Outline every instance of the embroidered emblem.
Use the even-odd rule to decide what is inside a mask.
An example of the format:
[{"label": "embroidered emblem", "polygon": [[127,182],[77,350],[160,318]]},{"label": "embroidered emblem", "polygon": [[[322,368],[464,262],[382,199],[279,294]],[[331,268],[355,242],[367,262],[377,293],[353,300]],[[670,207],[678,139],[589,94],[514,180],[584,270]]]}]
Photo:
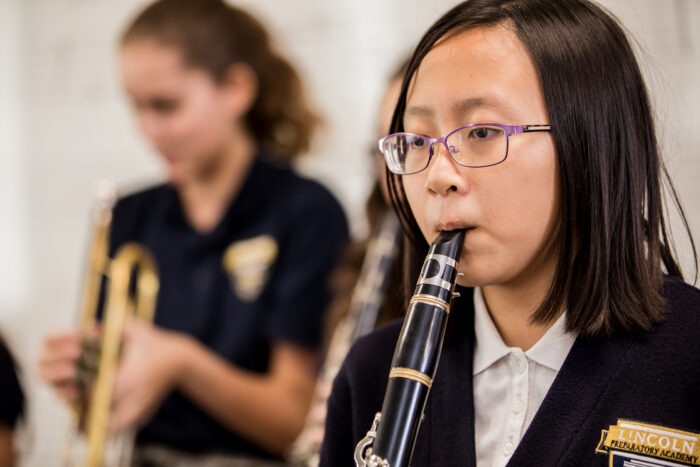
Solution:
[{"label": "embroidered emblem", "polygon": [[247,302],[253,301],[260,295],[268,279],[271,268],[278,254],[278,247],[274,238],[268,235],[263,235],[256,237],[234,242],[228,246],[223,255],[223,265],[229,277],[233,290],[240,299]]},{"label": "embroidered emblem", "polygon": [[601,439],[596,449],[598,453],[609,454],[609,466],[614,467],[641,466],[675,466],[700,465],[700,434],[628,420],[618,419],[618,423],[601,432]]}]

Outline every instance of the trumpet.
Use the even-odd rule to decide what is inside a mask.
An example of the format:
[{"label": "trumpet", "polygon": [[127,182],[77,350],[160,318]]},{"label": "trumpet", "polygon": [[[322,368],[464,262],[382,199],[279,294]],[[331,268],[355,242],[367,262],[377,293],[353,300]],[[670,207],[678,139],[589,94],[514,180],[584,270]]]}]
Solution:
[{"label": "trumpet", "polygon": [[453,290],[458,277],[457,266],[464,238],[464,230],[440,232],[431,246],[425,260],[400,333],[394,354],[382,408],[377,414],[368,433],[356,446],[354,457],[356,467],[404,467],[409,465],[425,406],[437,367],[444,338],[449,310],[452,299],[460,295]]},{"label": "trumpet", "polygon": [[[143,246],[133,242],[122,245],[110,260],[109,253],[109,236],[113,207],[116,201],[116,191],[111,184],[101,183],[97,189],[97,208],[95,214],[95,229],[84,284],[79,327],[83,336],[81,356],[78,363],[77,383],[84,391],[84,398],[74,405],[74,430],[66,456],[66,466],[130,466],[135,433],[132,429],[112,435],[108,430],[113,386],[120,352],[122,331],[127,317],[133,316],[146,322],[153,322],[159,285],[159,280],[155,260]],[[88,337],[97,324],[102,283],[106,285],[101,337],[96,339]]]}]

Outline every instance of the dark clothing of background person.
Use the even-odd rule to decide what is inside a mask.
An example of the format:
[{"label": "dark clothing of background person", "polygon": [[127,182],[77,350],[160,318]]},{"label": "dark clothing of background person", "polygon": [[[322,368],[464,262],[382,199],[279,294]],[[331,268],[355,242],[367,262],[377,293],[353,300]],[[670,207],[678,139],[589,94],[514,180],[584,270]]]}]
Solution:
[{"label": "dark clothing of background person", "polygon": [[2,339],[0,337],[0,425],[13,429],[24,412],[25,406],[25,397],[18,378],[17,367],[14,359],[9,350]]},{"label": "dark clothing of background person", "polygon": [[25,397],[18,376],[18,371],[16,363],[12,355],[2,339],[0,337],[0,466],[11,466],[16,464],[16,454],[14,446],[14,431],[20,418],[24,415],[25,405]]},{"label": "dark clothing of background person", "polygon": [[[272,162],[267,154],[258,154],[244,183],[219,224],[208,233],[197,232],[187,223],[176,191],[170,185],[160,185],[121,199],[115,207],[110,244],[112,256],[124,242],[135,241],[146,247],[156,259],[160,282],[155,319],[156,326],[189,334],[238,368],[262,374],[268,371],[269,350],[274,342],[288,342],[315,350],[321,343],[324,312],[329,301],[328,278],[340,255],[348,235],[347,224],[341,207],[328,191],[319,184],[294,174],[290,169]],[[179,450],[195,452],[228,453],[267,458],[272,456],[216,421],[179,392],[175,391],[168,395],[154,415],[138,434],[137,443],[171,446]],[[253,252],[253,263],[231,267],[225,256],[233,245],[243,245],[246,252]],[[257,261],[255,249],[263,249]]]}]

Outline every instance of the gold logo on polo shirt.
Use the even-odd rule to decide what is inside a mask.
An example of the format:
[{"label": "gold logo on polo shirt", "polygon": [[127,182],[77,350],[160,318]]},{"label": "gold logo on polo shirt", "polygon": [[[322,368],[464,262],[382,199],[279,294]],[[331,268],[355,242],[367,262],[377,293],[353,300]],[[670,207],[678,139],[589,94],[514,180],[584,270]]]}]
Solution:
[{"label": "gold logo on polo shirt", "polygon": [[700,465],[700,434],[656,425],[622,419],[618,419],[617,425],[612,425],[606,430],[602,430],[600,441],[595,452],[609,454],[610,458],[609,466],[636,465],[640,462],[644,465]]},{"label": "gold logo on polo shirt", "polygon": [[270,271],[278,253],[278,245],[274,238],[268,234],[231,243],[224,252],[223,259],[223,265],[228,274],[233,290],[242,301],[251,302],[258,298],[268,280]]}]

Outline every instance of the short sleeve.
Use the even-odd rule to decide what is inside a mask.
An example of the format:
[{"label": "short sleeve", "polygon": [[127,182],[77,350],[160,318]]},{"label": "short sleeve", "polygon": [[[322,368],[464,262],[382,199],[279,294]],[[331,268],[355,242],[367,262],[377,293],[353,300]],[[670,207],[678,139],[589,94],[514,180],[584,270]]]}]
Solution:
[{"label": "short sleeve", "polygon": [[266,328],[267,337],[271,342],[286,341],[312,348],[319,347],[322,337],[324,315],[330,301],[329,277],[338,263],[348,238],[347,223],[342,209],[335,199],[320,185],[307,181],[308,185],[288,206],[288,212],[284,214],[288,221],[288,227],[279,247],[279,255],[272,281],[271,308]]},{"label": "short sleeve", "polygon": [[23,413],[25,400],[24,396],[16,371],[15,363],[9,351],[2,341],[0,341],[0,424],[12,427],[16,425],[17,421]]}]

